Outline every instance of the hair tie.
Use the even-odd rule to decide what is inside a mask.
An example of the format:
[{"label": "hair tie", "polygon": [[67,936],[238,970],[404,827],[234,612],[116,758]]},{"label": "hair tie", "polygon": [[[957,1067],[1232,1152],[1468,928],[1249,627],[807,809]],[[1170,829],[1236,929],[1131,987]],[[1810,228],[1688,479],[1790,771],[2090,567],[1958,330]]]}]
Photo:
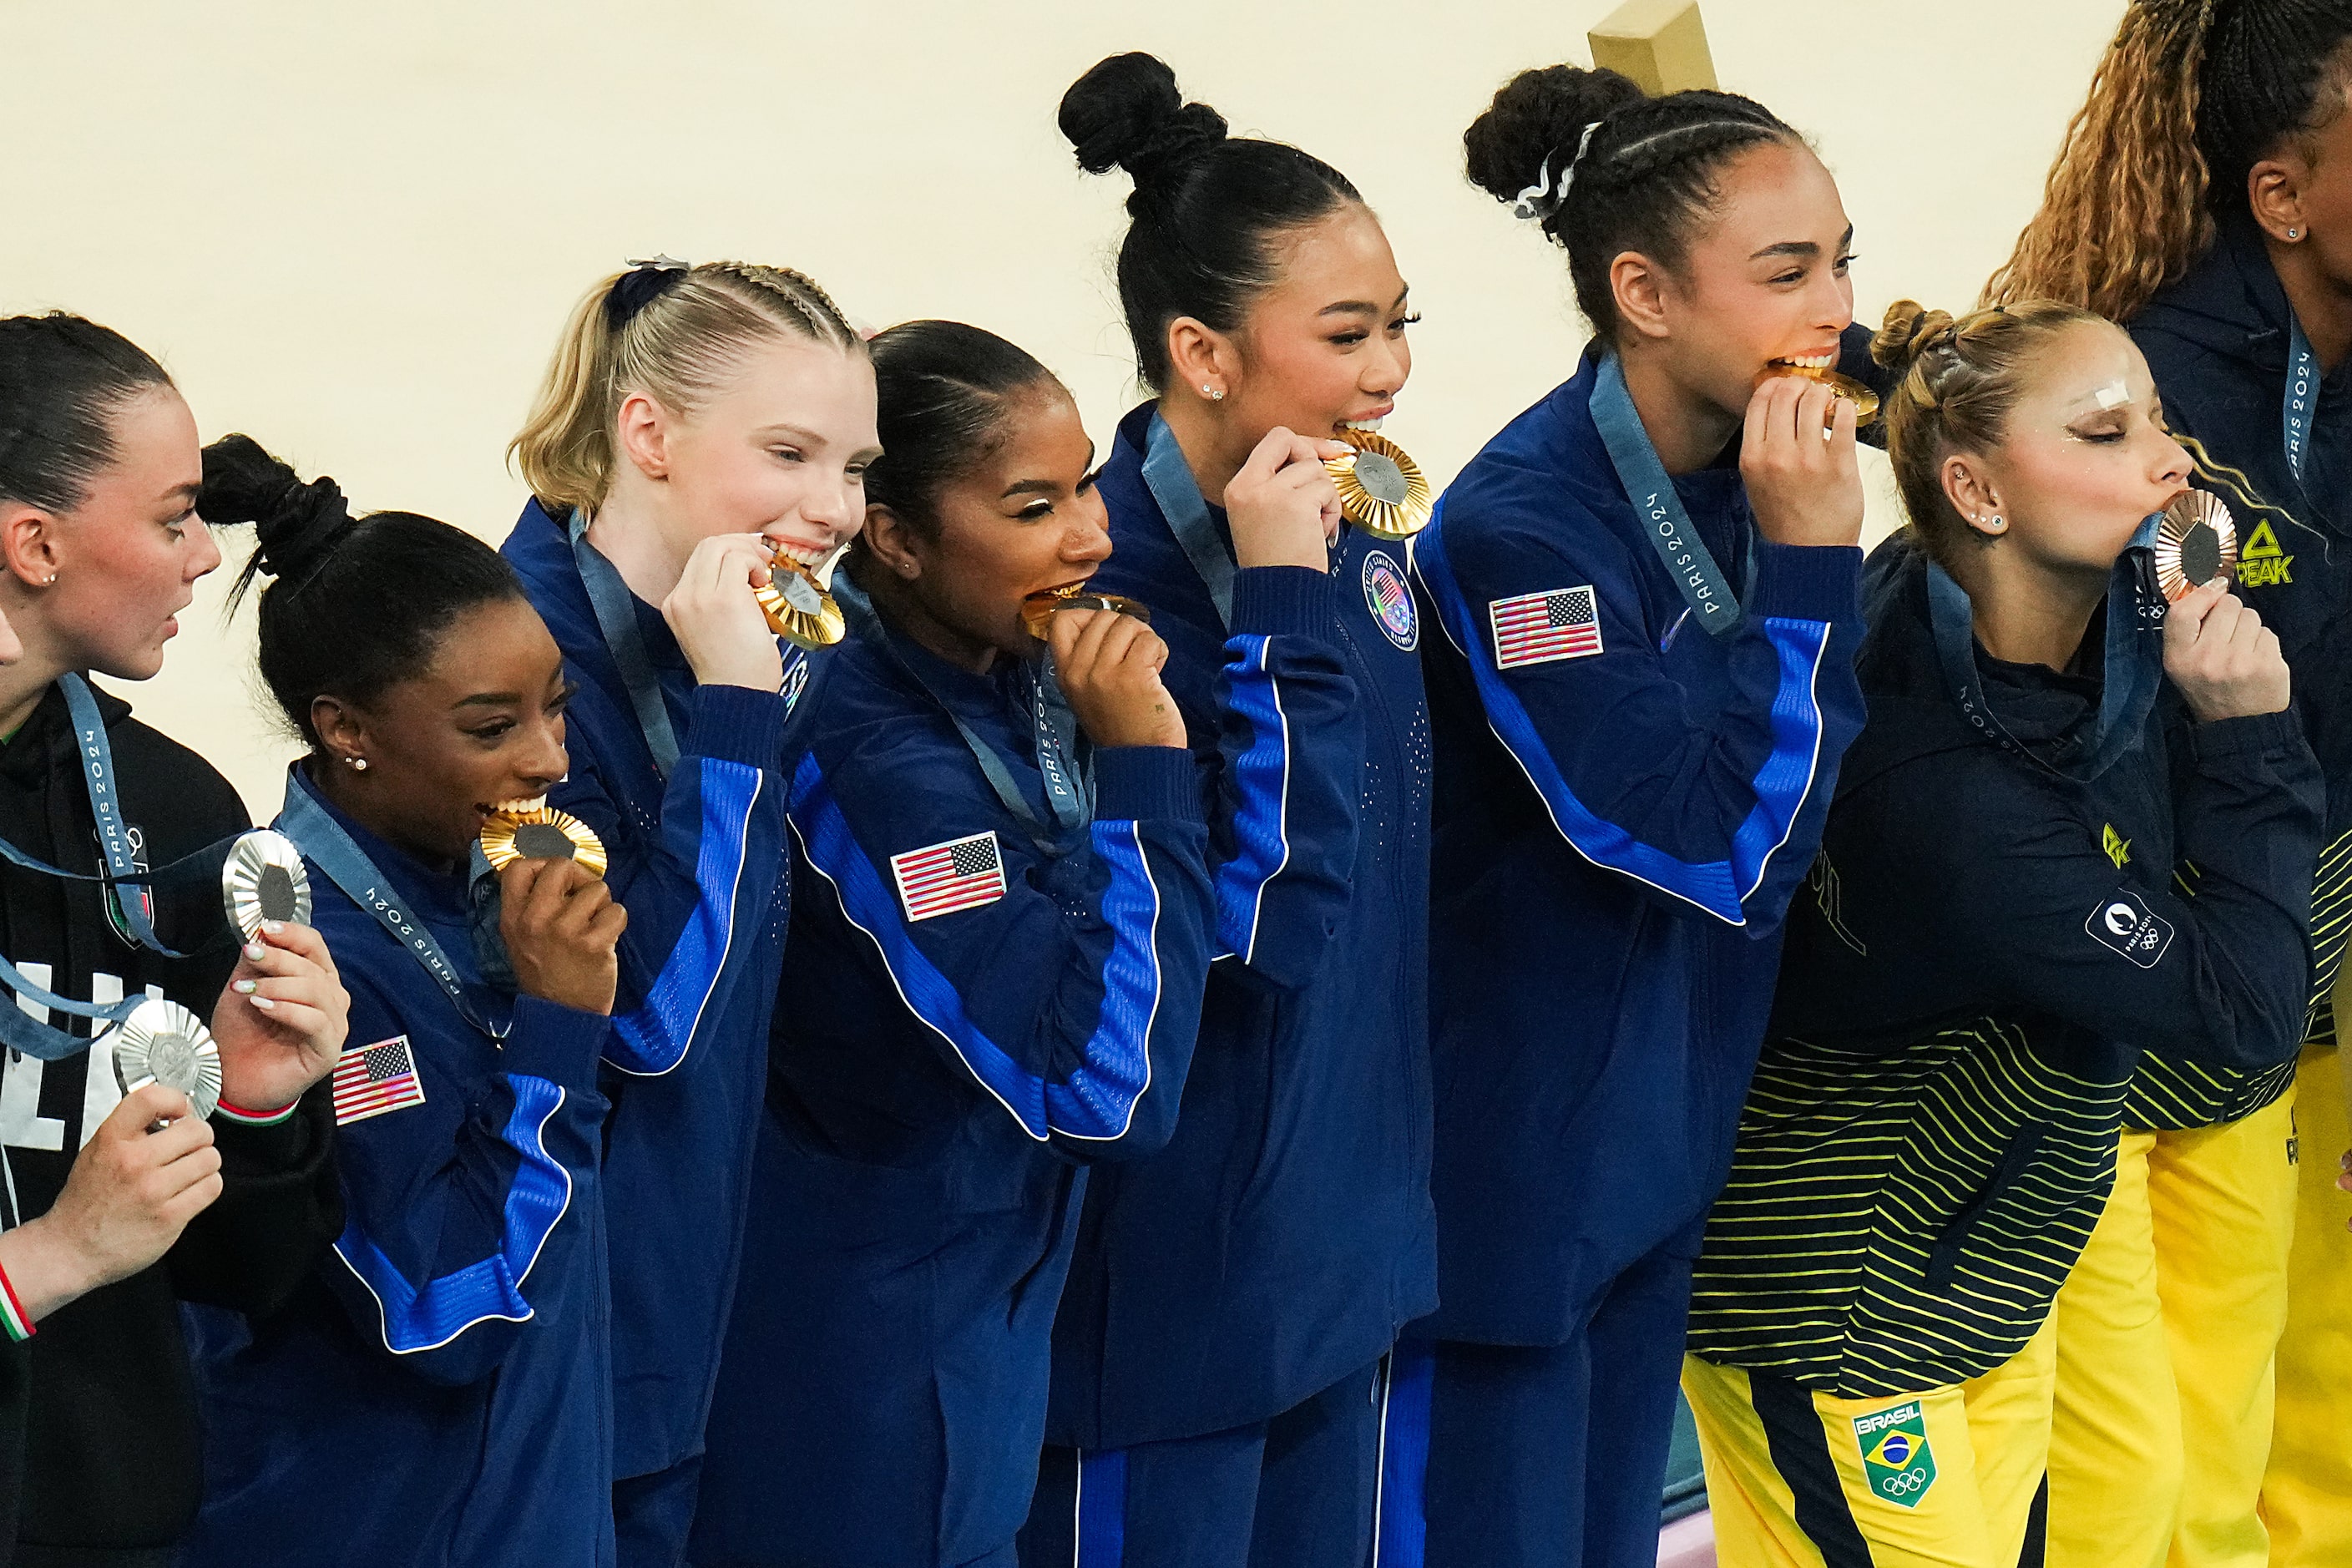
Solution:
[{"label": "hair tie", "polygon": [[1549,222],[1564,202],[1575,173],[1602,121],[1596,120],[1584,126],[1575,152],[1562,172],[1557,192],[1551,188],[1550,163],[1559,149],[1548,154],[1539,171],[1539,182],[1519,191],[1511,207],[1513,215],[1521,220]]},{"label": "hair tie", "polygon": [[665,293],[690,270],[689,264],[659,253],[653,258],[629,260],[629,270],[617,279],[605,297],[604,310],[608,325],[614,332],[621,330],[651,301]]}]

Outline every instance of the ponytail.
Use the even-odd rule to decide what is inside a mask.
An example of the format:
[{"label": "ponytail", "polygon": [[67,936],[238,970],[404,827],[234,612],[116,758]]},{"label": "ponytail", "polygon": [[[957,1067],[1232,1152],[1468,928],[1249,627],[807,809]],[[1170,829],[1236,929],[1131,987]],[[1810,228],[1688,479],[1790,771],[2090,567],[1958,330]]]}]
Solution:
[{"label": "ponytail", "polygon": [[861,336],[822,288],[797,270],[722,261],[688,268],[664,258],[637,265],[600,282],[574,307],[524,427],[509,446],[509,456],[534,494],[559,516],[571,510],[592,511],[606,498],[617,462],[614,428],[623,402],[631,393],[645,392],[675,414],[689,415],[703,405],[751,347],[782,336],[803,337],[846,353],[864,353]]},{"label": "ponytail", "polygon": [[2336,58],[2352,32],[2352,0],[2133,0],[2096,72],[2088,98],[2071,123],[2047,181],[2042,206],[2021,235],[2011,257],[1986,285],[1987,303],[2052,298],[2126,322],[2164,286],[2178,279],[2213,240],[2216,217],[2245,211],[2249,171],[2285,139],[2315,131],[2343,110],[2342,71]]}]

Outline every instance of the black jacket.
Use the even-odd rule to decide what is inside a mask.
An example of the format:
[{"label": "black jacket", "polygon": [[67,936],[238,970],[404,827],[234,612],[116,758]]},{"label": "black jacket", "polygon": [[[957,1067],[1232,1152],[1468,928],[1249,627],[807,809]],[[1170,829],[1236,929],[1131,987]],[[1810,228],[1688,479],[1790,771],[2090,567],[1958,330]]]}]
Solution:
[{"label": "black jacket", "polygon": [[[2279,636],[2294,677],[2295,702],[2329,794],[2326,846],[2314,891],[2315,973],[2305,1031],[2312,1044],[2333,1044],[2336,1030],[2329,999],[2352,922],[2352,358],[2338,365],[2319,384],[2302,478],[2298,481],[2284,453],[2284,405],[2292,313],[2258,231],[2242,218],[2225,221],[2216,242],[2182,279],[2160,291],[2127,326],[2150,364],[2169,422],[2218,477],[2200,481],[2225,495],[2235,515],[2242,547],[2235,590]],[[2158,1128],[2204,1125],[2241,1118],[2274,1100],[2293,1079],[2293,1065],[2261,1074],[2222,1074],[2152,1051],[2144,1062],[2126,1112],[2128,1124]]]},{"label": "black jacket", "polygon": [[[1897,1396],[1964,1381],[2000,1364],[2032,1337],[2105,1203],[2126,1089],[2145,1047],[2229,1071],[2260,1071],[2293,1058],[2302,1034],[2311,879],[2322,805],[2318,770],[2291,712],[2190,725],[2168,687],[2119,721],[2139,739],[2095,778],[2042,765],[2079,755],[2095,726],[2105,686],[2105,614],[2161,625],[2152,584],[2095,618],[2074,671],[2002,663],[1969,641],[1987,702],[2027,756],[2000,747],[1969,723],[1941,669],[1930,628],[1927,563],[1899,533],[1873,556],[1867,635],[1857,665],[1870,715],[1843,769],[1810,890],[1792,906],[1773,1018],[1741,1123],[1730,1181],[1712,1214],[1696,1277],[1690,1345],[1695,1353],[1849,1397]],[[2155,629],[2137,634],[2136,660],[2160,658]]]},{"label": "black jacket", "polygon": [[[292,1118],[268,1127],[213,1122],[225,1175],[225,1195],[194,1222],[162,1263],[55,1311],[0,1369],[0,1400],[13,1388],[21,1408],[0,1412],[0,1541],[100,1550],[168,1546],[194,1519],[201,1486],[199,1421],[175,1304],[184,1299],[259,1313],[284,1300],[334,1237],[341,1214],[331,1158],[331,1105],[322,1083]],[[0,950],[36,983],[69,997],[116,999],[151,987],[209,1020],[236,957],[214,877],[156,891],[158,935],[173,947],[205,949],[186,960],[167,960],[117,935],[100,889],[0,866]],[[0,1051],[0,1222],[12,1225],[45,1213],[56,1200],[80,1145],[120,1098],[110,1063],[84,1054],[49,1064]],[[100,692],[125,816],[146,864],[160,866],[250,826],[236,794],[201,757],[129,717],[129,706]],[[99,869],[96,835],[62,696],[55,688],[0,753],[0,834],[33,857],[75,870]],[[20,1433],[21,1451],[8,1452],[8,1435]]]}]

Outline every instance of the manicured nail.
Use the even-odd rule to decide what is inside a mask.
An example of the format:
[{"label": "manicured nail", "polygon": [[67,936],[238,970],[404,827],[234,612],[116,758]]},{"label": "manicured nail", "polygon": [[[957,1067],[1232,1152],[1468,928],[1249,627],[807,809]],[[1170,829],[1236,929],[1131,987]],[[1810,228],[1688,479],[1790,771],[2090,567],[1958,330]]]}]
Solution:
[{"label": "manicured nail", "polygon": [[268,920],[263,922],[261,928],[264,932],[273,935],[281,933],[284,929],[284,922],[273,920]]},{"label": "manicured nail", "polygon": [[257,982],[251,980],[241,980],[234,983],[234,990],[239,994],[251,995],[257,991]]},{"label": "manicured nail", "polygon": [[273,1009],[276,1004],[273,1000],[268,997],[257,994],[249,995],[249,1000],[257,1007],[266,1011]]},{"label": "manicured nail", "polygon": [[246,957],[258,962],[267,956],[268,950],[266,944],[257,940],[247,944],[243,950]]}]

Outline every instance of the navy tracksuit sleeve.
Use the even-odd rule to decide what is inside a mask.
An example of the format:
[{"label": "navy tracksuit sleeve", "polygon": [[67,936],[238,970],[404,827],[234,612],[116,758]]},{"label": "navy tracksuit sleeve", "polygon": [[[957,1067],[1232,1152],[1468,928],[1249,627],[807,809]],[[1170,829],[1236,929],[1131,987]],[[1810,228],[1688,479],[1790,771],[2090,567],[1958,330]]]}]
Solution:
[{"label": "navy tracksuit sleeve", "polygon": [[784,795],[779,772],[786,704],[778,695],[724,684],[696,687],[680,758],[666,785],[658,836],[637,833],[592,769],[579,769],[551,795],[551,804],[575,815],[600,836],[611,858],[607,882],[630,916],[622,943],[619,998],[605,1054],[612,1066],[632,1075],[666,1075],[686,1061],[724,1017],[736,980],[752,959],[782,867]]},{"label": "navy tracksuit sleeve", "polygon": [[1339,641],[1337,594],[1329,574],[1287,566],[1244,569],[1236,574],[1225,662],[1218,677],[1218,752],[1214,799],[1221,857],[1214,874],[1218,948],[1276,986],[1296,990],[1311,981],[1330,948],[1350,895],[1362,782],[1363,725]]},{"label": "navy tracksuit sleeve", "polygon": [[2309,896],[2322,838],[2322,775],[2291,712],[2196,725],[2188,731],[2194,756],[2175,793],[2176,849],[2199,872],[2194,897],[2154,890],[2126,876],[2074,813],[2054,813],[2031,794],[2039,782],[2014,781],[2002,798],[1990,769],[1950,770],[1933,758],[1913,771],[1942,773],[1917,821],[1934,827],[1903,836],[1918,846],[1917,883],[1936,952],[1964,972],[2005,989],[2010,1004],[2061,1017],[2101,1035],[2238,1069],[2259,1069],[2293,1058],[2303,1035],[2309,988]]},{"label": "navy tracksuit sleeve", "polygon": [[[1738,627],[1725,637],[1726,700],[1699,706],[1670,671],[1660,633],[1648,626],[1635,565],[1612,533],[1564,500],[1510,518],[1454,518],[1415,542],[1415,571],[1450,639],[1467,660],[1487,721],[1539,794],[1557,828],[1579,854],[1680,912],[1698,910],[1735,926],[1777,928],[1815,852],[1841,754],[1862,725],[1863,702],[1852,663],[1862,628],[1857,599],[1861,552],[1852,548],[1792,548],[1759,541],[1756,579]],[[1556,623],[1551,632],[1528,632],[1530,614]],[[1685,621],[1679,637],[1708,635]]]},{"label": "navy tracksuit sleeve", "polygon": [[1076,1160],[1136,1157],[1160,1148],[1171,1138],[1194,1044],[1213,940],[1206,844],[1190,754],[1171,747],[1108,749],[1095,754],[1097,813],[1079,847],[1046,857],[971,771],[968,787],[927,788],[901,769],[829,778],[814,752],[803,759],[793,783],[791,823],[810,866],[830,884],[846,918],[874,941],[900,997],[950,1058],[1009,1111],[1027,1135]]},{"label": "navy tracksuit sleeve", "polygon": [[518,998],[510,1034],[487,1070],[493,1048],[428,987],[417,987],[407,1011],[428,1007],[449,1013],[448,1021],[406,1017],[364,981],[352,984],[351,1051],[404,1039],[424,1100],[349,1121],[337,1132],[347,1220],[328,1272],[362,1336],[427,1380],[453,1385],[488,1377],[532,1318],[532,1280],[581,1266],[580,1249],[591,1247],[604,1102],[596,1087],[598,1057],[610,1020],[527,995]]}]

